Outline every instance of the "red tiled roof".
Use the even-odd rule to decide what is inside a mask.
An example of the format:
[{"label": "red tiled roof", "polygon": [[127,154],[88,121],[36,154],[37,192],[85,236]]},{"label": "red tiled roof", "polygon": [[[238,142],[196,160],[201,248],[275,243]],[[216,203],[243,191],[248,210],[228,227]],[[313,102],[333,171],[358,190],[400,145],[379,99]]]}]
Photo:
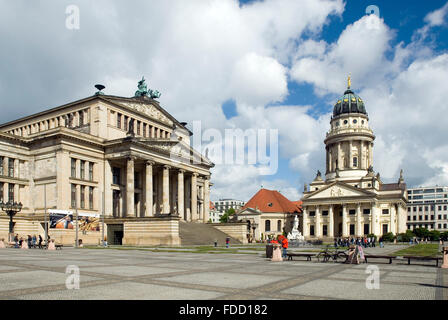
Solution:
[{"label": "red tiled roof", "polygon": [[242,209],[243,210],[247,208],[257,209],[263,212],[280,212],[287,213],[300,212],[301,205],[301,201],[292,202],[285,197],[277,191],[273,190],[261,189],[250,199]]}]

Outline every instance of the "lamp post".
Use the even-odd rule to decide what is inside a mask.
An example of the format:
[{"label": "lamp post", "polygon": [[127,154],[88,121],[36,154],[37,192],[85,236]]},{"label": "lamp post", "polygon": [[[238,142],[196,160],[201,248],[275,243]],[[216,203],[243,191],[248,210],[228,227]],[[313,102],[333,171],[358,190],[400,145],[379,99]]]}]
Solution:
[{"label": "lamp post", "polygon": [[9,201],[6,203],[2,202],[0,202],[0,206],[1,210],[5,212],[10,218],[9,227],[9,241],[12,242],[13,240],[13,228],[14,224],[13,223],[13,218],[17,213],[21,211],[23,206],[22,203],[13,202]]}]

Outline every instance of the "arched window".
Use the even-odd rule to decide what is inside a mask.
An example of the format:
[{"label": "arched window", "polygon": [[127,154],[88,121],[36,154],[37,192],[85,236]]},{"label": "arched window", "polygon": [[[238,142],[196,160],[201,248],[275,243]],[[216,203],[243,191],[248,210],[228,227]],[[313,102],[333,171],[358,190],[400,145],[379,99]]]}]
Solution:
[{"label": "arched window", "polygon": [[358,167],[358,158],[357,157],[353,157],[353,167]]},{"label": "arched window", "polygon": [[270,220],[266,220],[265,223],[265,230],[266,232],[270,232],[271,226]]},{"label": "arched window", "polygon": [[278,220],[277,223],[277,231],[280,231],[278,232],[282,231],[281,222],[281,220]]}]

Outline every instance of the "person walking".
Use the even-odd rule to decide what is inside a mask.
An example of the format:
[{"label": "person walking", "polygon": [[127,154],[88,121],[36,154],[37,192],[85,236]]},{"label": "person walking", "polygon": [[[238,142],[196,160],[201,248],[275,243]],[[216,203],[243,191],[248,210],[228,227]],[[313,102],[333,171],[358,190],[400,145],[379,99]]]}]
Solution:
[{"label": "person walking", "polygon": [[42,249],[42,245],[43,239],[41,235],[39,233],[39,240],[38,245],[39,249]]},{"label": "person walking", "polygon": [[32,240],[32,247],[35,248],[36,248],[36,245],[37,239],[36,235],[33,235]]},{"label": "person walking", "polygon": [[15,246],[15,248],[18,248],[19,246],[19,241],[18,234],[16,234],[14,238]]},{"label": "person walking", "polygon": [[380,248],[381,248],[385,247],[383,245],[383,238],[382,235],[379,239]]},{"label": "person walking", "polygon": [[228,237],[226,237],[226,248],[229,248],[230,238]]}]

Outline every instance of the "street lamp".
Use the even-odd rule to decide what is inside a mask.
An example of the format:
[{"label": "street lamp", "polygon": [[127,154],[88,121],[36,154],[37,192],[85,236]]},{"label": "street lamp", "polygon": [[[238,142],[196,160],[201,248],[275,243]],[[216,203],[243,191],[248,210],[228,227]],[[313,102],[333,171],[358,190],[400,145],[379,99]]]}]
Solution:
[{"label": "street lamp", "polygon": [[17,213],[21,211],[23,206],[22,203],[13,202],[9,201],[5,204],[2,200],[0,203],[0,207],[2,211],[6,212],[6,214],[10,217],[9,228],[10,239],[9,241],[13,242],[13,218]]}]

